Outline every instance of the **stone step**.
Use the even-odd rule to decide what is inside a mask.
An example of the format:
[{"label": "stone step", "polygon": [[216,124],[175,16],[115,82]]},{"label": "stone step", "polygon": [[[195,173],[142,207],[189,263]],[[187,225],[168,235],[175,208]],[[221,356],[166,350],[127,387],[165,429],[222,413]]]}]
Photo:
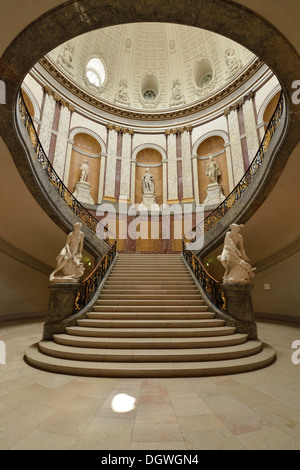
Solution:
[{"label": "stone step", "polygon": [[137,362],[182,362],[209,361],[233,359],[250,356],[259,352],[263,344],[259,341],[252,341],[239,345],[215,348],[193,349],[170,349],[166,350],[152,349],[109,349],[74,347],[58,344],[51,341],[41,341],[39,344],[40,351],[45,354],[54,357],[65,359],[101,362],[120,362],[124,363]]},{"label": "stone step", "polygon": [[145,363],[141,362],[137,363],[111,362],[103,362],[83,361],[58,358],[43,354],[39,349],[37,344],[29,347],[26,351],[26,360],[33,366],[43,370],[58,373],[82,376],[107,377],[137,377],[141,378],[154,377],[189,377],[212,376],[247,372],[265,367],[273,362],[275,357],[275,353],[273,349],[265,345],[259,353],[250,356],[239,358],[213,361],[193,362],[163,362],[159,363],[149,362]]},{"label": "stone step", "polygon": [[195,300],[173,299],[151,299],[137,298],[137,296],[133,299],[105,299],[101,296],[96,303],[97,306],[134,306],[134,307],[138,306],[142,309],[147,306],[183,306],[181,307],[190,306],[204,306],[204,301],[199,297]]},{"label": "stone step", "polygon": [[224,325],[224,321],[217,319],[194,319],[190,320],[166,319],[155,319],[151,320],[139,319],[116,320],[87,318],[85,319],[81,319],[77,321],[78,326],[86,327],[99,328],[170,328],[194,328],[215,327]]},{"label": "stone step", "polygon": [[145,338],[160,337],[168,338],[181,337],[200,337],[233,335],[232,334],[236,332],[234,327],[221,326],[197,328],[116,328],[99,328],[79,326],[75,326],[71,327],[66,327],[66,333],[72,335],[102,337],[123,337],[132,338],[141,337]]},{"label": "stone step", "polygon": [[147,286],[148,288],[153,287],[160,286],[163,288],[184,288],[184,286],[195,286],[195,282],[191,279],[179,280],[173,279],[175,280],[166,279],[162,280],[158,279],[153,279],[149,280],[149,282],[141,284],[141,280],[121,279],[116,279],[108,278],[105,284],[108,288],[109,287],[117,285],[122,286],[136,286],[139,288]]},{"label": "stone step", "polygon": [[231,346],[246,343],[248,336],[245,334],[236,334],[231,335],[210,337],[179,337],[173,338],[165,337],[141,338],[103,337],[81,336],[77,336],[69,334],[60,334],[54,335],[54,341],[59,344],[69,345],[75,347],[80,347],[125,349],[131,348],[136,349],[174,349],[203,348]]},{"label": "stone step", "polygon": [[133,295],[133,291],[137,295],[143,295],[147,297],[156,295],[160,296],[189,295],[196,295],[201,296],[197,288],[192,287],[181,290],[175,289],[177,288],[167,290],[165,289],[144,289],[146,288],[141,289],[135,288],[134,291],[121,286],[113,288],[104,287],[101,292],[101,296],[104,295],[106,296],[111,295],[111,296],[118,295]]},{"label": "stone step", "polygon": [[182,306],[170,305],[162,306],[164,305],[143,305],[145,306],[137,305],[112,305],[114,306],[106,305],[96,305],[93,307],[93,311],[98,312],[142,312],[140,311],[147,312],[182,312],[183,314],[189,312],[204,312],[209,310],[209,307],[205,305],[191,305],[193,306],[186,305]]},{"label": "stone step", "polygon": [[117,294],[109,293],[110,294],[102,293],[100,294],[98,302],[103,301],[115,301],[119,300],[124,301],[131,301],[131,300],[140,302],[142,305],[144,301],[155,301],[172,302],[177,301],[177,302],[181,301],[185,302],[186,301],[201,301],[201,297],[199,293],[193,294],[161,294],[163,293],[149,294],[150,293],[144,294],[135,293],[128,294],[121,292]]},{"label": "stone step", "polygon": [[210,319],[215,318],[214,312],[190,312],[184,315],[180,312],[130,312],[87,312],[87,318],[116,320],[133,319],[161,320],[176,319],[182,320],[183,319]]}]

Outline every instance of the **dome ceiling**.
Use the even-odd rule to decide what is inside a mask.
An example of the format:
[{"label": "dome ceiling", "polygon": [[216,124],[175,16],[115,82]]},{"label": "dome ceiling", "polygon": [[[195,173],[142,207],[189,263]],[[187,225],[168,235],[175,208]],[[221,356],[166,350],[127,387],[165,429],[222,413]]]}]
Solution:
[{"label": "dome ceiling", "polygon": [[249,50],[229,39],[208,31],[186,26],[161,23],[136,23],[109,27],[87,33],[63,44],[49,53],[47,59],[72,82],[99,100],[130,109],[156,110],[175,109],[203,99],[219,90],[241,73],[256,58]]}]

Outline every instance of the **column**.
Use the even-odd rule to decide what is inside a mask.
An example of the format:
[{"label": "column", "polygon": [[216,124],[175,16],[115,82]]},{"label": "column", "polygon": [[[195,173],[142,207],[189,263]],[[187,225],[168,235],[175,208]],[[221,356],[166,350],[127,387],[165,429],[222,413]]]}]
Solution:
[{"label": "column", "polygon": [[167,135],[168,143],[168,156],[167,154],[168,162],[168,201],[171,203],[178,202],[178,194],[177,171],[177,160],[176,139],[176,135],[174,134]]},{"label": "column", "polygon": [[244,114],[244,120],[247,143],[249,155],[249,161],[250,165],[258,150],[259,146],[257,128],[254,112],[253,106],[252,99],[245,101],[243,108]]},{"label": "column", "polygon": [[70,118],[71,113],[67,107],[62,106],[61,110],[57,136],[53,165],[60,178],[63,179],[66,160],[68,141],[69,128]]},{"label": "column", "polygon": [[108,129],[108,137],[107,160],[106,168],[105,185],[105,190],[104,199],[110,201],[115,201],[115,186],[116,166],[117,144],[117,139],[118,133],[113,129]]},{"label": "column", "polygon": [[131,149],[131,135],[126,132],[123,136],[122,150],[121,171],[120,193],[120,197],[130,200],[130,176],[131,170],[130,172]]},{"label": "column", "polygon": [[163,190],[163,205],[167,204],[167,188],[168,184],[167,179],[167,162],[168,161],[164,160],[162,162],[162,166]]},{"label": "column", "polygon": [[232,163],[234,174],[234,187],[238,183],[245,173],[244,168],[243,154],[242,149],[240,136],[239,123],[238,119],[237,110],[234,110],[229,113],[228,118],[228,124],[229,136],[231,151]]},{"label": "column", "polygon": [[66,161],[65,165],[65,169],[63,179],[64,184],[68,187],[69,175],[71,162],[71,158],[73,145],[73,141],[69,139],[67,141]]},{"label": "column", "polygon": [[45,96],[45,101],[43,113],[41,120],[41,126],[39,135],[39,139],[41,143],[46,155],[48,156],[49,152],[52,129],[55,107],[55,100],[51,95],[47,94]]},{"label": "column", "polygon": [[228,171],[229,188],[230,192],[234,189],[235,185],[234,180],[233,168],[232,161],[231,152],[231,148],[230,143],[224,145],[226,154],[227,169]]},{"label": "column", "polygon": [[190,135],[189,131],[185,131],[181,134],[182,152],[182,168],[183,190],[183,202],[189,202],[194,201],[193,186],[192,173],[191,150],[190,139]]},{"label": "column", "polygon": [[103,200],[104,184],[105,173],[106,165],[106,154],[102,153],[101,154],[100,172],[99,179],[99,185],[98,200],[98,204],[101,204]]},{"label": "column", "polygon": [[196,204],[200,204],[199,188],[198,169],[198,160],[197,156],[192,156],[193,175],[194,187],[194,192],[195,200]]}]

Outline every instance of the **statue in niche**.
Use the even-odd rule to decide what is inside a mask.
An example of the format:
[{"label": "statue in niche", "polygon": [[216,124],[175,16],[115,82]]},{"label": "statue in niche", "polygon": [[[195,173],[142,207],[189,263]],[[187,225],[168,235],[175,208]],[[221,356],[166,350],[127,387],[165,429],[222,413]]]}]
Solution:
[{"label": "statue in niche", "polygon": [[249,259],[246,255],[243,243],[243,237],[239,232],[245,226],[236,224],[231,224],[230,227],[231,230],[226,233],[225,237],[223,250],[221,255],[216,258],[222,263],[225,270],[223,281],[224,284],[246,284],[250,283],[251,278],[254,277],[254,272],[256,268],[252,268],[249,262]]},{"label": "statue in niche", "polygon": [[128,93],[127,91],[128,87],[127,80],[123,79],[121,79],[119,83],[119,88],[116,97],[115,101],[116,101],[127,104],[129,103]]},{"label": "statue in niche", "polygon": [[242,64],[240,60],[237,56],[237,54],[234,48],[230,48],[225,51],[225,62],[227,66],[228,69],[226,73],[227,77],[227,78],[231,78],[233,76],[242,68]]},{"label": "statue in niche", "polygon": [[85,269],[83,265],[80,261],[82,257],[82,251],[83,247],[84,235],[81,230],[82,224],[79,222],[74,224],[74,230],[68,234],[66,244],[56,259],[57,263],[56,269],[51,273],[50,278],[50,282],[78,282],[79,278],[83,275]]},{"label": "statue in niche", "polygon": [[58,64],[62,66],[70,75],[74,75],[74,69],[72,63],[73,59],[74,49],[72,45],[70,44],[64,44],[62,53],[58,56],[58,61],[57,59]]},{"label": "statue in niche", "polygon": [[88,160],[85,160],[83,164],[81,165],[80,170],[81,171],[80,176],[80,182],[87,182],[90,171],[89,162]]},{"label": "statue in niche", "polygon": [[154,193],[154,176],[149,172],[149,168],[146,168],[146,171],[144,175],[142,180],[143,188],[143,193]]},{"label": "statue in niche", "polygon": [[218,183],[218,178],[221,174],[218,164],[214,161],[213,156],[210,155],[209,158],[209,163],[207,164],[206,173],[205,173],[210,179],[210,184],[214,184]]}]

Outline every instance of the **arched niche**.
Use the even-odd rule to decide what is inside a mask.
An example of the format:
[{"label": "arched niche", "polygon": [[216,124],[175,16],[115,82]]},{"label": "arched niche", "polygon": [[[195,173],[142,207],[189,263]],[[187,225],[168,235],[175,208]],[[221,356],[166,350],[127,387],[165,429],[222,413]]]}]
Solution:
[{"label": "arched niche", "polygon": [[280,90],[273,96],[267,105],[264,112],[263,117],[264,126],[265,130],[266,130],[271,119],[277,107],[279,99],[281,94],[281,90]]},{"label": "arched niche", "polygon": [[82,132],[83,133],[78,133],[74,136],[71,157],[70,171],[69,172],[68,187],[72,193],[75,188],[75,183],[79,181],[80,177],[80,168],[84,161],[88,160],[90,171],[88,182],[91,186],[91,196],[96,204],[98,200],[100,168],[101,162],[100,155],[102,150],[98,141],[89,134]]},{"label": "arched niche", "polygon": [[142,179],[145,172],[146,168],[148,168],[154,177],[154,189],[156,196],[156,201],[159,205],[163,204],[163,180],[162,159],[162,155],[157,149],[148,147],[150,148],[145,148],[139,151],[136,156],[135,188],[135,203],[140,204],[142,201],[142,194],[143,190],[142,185]]},{"label": "arched niche", "polygon": [[25,90],[22,87],[22,93],[24,100],[25,104],[32,119],[35,117],[35,113],[34,106],[31,100]]},{"label": "arched niche", "polygon": [[223,193],[226,197],[230,192],[229,183],[227,162],[226,157],[226,151],[224,145],[224,139],[221,137],[216,135],[210,137],[206,139],[198,146],[197,150],[197,154],[199,158],[197,160],[198,180],[199,190],[199,196],[200,204],[203,204],[207,196],[206,189],[210,181],[209,177],[205,174],[210,155],[214,157],[215,162],[218,164],[221,174],[218,179],[218,183],[222,186]]}]

